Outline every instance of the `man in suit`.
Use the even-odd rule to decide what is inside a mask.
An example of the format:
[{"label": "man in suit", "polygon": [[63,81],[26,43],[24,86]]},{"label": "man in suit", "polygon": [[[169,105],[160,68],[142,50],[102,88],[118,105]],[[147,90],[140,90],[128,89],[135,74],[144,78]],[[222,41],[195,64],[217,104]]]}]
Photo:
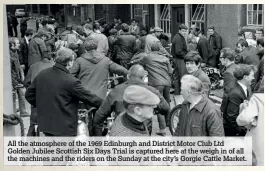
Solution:
[{"label": "man in suit", "polygon": [[72,67],[73,63],[73,51],[66,48],[62,48],[57,52],[55,61],[56,63],[52,68],[48,68],[40,72],[36,77],[32,83],[28,88],[26,92],[26,98],[31,105],[37,107],[37,116],[38,124],[40,132],[42,132],[47,136],[77,136],[78,114],[77,116],[79,100],[91,106],[98,107],[101,105],[102,100],[92,93],[84,88],[79,80],[71,75],[68,70]]},{"label": "man in suit", "polygon": [[182,24],[179,27],[179,31],[174,37],[172,41],[172,44],[171,53],[173,57],[174,70],[173,74],[174,73],[176,77],[174,81],[175,93],[173,94],[177,95],[180,95],[180,81],[182,76],[188,73],[186,67],[185,68],[184,58],[188,51],[187,50],[187,46],[185,38],[187,33],[188,28],[186,25]]},{"label": "man in suit", "polygon": [[224,70],[222,74],[223,76],[223,82],[220,84],[224,86],[223,101],[221,107],[221,111],[224,112],[223,110],[226,99],[227,96],[231,89],[235,86],[236,80],[236,79],[233,74],[234,71],[237,65],[234,61],[235,61],[235,52],[230,48],[223,48],[221,51],[220,59],[221,63],[224,67]]},{"label": "man in suit", "polygon": [[245,136],[247,130],[243,127],[238,126],[236,120],[239,114],[240,104],[249,99],[251,95],[251,91],[249,87],[250,87],[251,83],[254,78],[254,74],[256,69],[255,66],[251,65],[239,64],[235,69],[233,73],[237,81],[236,81],[235,85],[228,94],[226,104],[225,104],[223,116],[224,122],[225,135],[228,136]]},{"label": "man in suit", "polygon": [[216,67],[217,62],[216,59],[215,53],[213,49],[209,44],[206,38],[199,36],[201,30],[197,29],[193,32],[194,37],[192,39],[193,42],[196,43],[197,43],[197,49],[199,53],[203,60],[201,65],[204,66],[207,64],[208,65],[214,67]]},{"label": "man in suit", "polygon": [[222,39],[220,35],[215,31],[215,27],[213,25],[208,27],[208,32],[210,36],[208,40],[208,42],[213,49],[215,53],[216,61],[217,61],[216,63],[216,67],[218,67],[218,65],[220,61],[219,62],[220,51],[222,48]]},{"label": "man in suit", "polygon": [[20,41],[20,63],[22,68],[24,68],[24,74],[26,75],[28,71],[28,48],[29,42],[33,36],[34,32],[34,30],[32,29],[28,29],[25,31],[25,35]]}]

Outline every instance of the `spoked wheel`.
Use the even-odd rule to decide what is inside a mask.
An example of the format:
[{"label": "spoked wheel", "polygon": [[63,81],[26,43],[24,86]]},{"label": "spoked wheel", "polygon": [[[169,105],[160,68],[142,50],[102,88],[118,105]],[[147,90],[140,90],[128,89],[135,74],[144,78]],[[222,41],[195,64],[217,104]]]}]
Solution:
[{"label": "spoked wheel", "polygon": [[179,121],[179,117],[181,106],[181,104],[180,104],[176,106],[171,110],[171,111],[169,115],[169,122],[170,120],[169,124],[169,128],[172,135],[174,135],[176,129]]}]

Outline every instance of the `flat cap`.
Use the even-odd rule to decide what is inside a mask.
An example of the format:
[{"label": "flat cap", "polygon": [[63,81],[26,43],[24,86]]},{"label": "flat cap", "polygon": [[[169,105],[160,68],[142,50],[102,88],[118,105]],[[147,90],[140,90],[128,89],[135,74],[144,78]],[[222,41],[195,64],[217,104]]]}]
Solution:
[{"label": "flat cap", "polygon": [[164,30],[159,27],[155,27],[154,30],[156,32],[164,32],[162,31]]},{"label": "flat cap", "polygon": [[130,85],[132,86],[127,87],[124,92],[123,99],[125,101],[130,104],[135,104],[152,105],[158,105],[160,102],[160,100],[158,96],[149,90],[143,87],[134,85]]},{"label": "flat cap", "polygon": [[49,37],[49,36],[48,32],[45,31],[40,29],[37,34],[39,36],[44,36]]}]

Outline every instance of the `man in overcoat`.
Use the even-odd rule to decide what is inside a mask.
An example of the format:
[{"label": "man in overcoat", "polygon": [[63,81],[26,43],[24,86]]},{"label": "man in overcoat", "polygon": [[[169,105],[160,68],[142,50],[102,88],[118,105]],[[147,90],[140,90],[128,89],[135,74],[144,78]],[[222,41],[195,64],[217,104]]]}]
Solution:
[{"label": "man in overcoat", "polygon": [[91,92],[87,90],[82,86],[80,81],[71,75],[68,70],[70,69],[73,64],[73,51],[66,48],[61,48],[57,53],[55,60],[56,64],[52,68],[48,68],[40,72],[36,77],[32,83],[28,88],[26,92],[26,98],[30,104],[37,108],[37,119],[40,132],[42,132],[47,136],[77,136],[78,114],[78,106],[80,101],[84,102],[84,103],[94,107],[98,107],[102,104],[102,100]]}]

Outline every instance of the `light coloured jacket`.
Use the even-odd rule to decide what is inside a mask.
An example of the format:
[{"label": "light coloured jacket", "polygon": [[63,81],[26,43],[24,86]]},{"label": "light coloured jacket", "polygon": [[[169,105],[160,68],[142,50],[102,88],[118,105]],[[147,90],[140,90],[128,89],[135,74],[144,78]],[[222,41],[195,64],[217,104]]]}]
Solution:
[{"label": "light coloured jacket", "polygon": [[149,34],[146,36],[145,43],[145,52],[150,52],[151,50],[151,46],[154,44],[158,43],[158,44],[160,48],[160,52],[164,55],[169,57],[170,56],[171,56],[167,51],[162,45],[159,39],[155,36],[151,34]]},{"label": "light coloured jacket", "polygon": [[264,165],[264,93],[254,93],[250,99],[250,100],[247,107],[243,109],[242,110],[237,118],[237,124],[240,126],[245,126],[248,130],[246,136],[252,136],[252,144],[253,150],[256,155],[258,165]]},{"label": "light coloured jacket", "polygon": [[107,56],[108,50],[109,49],[108,40],[106,36],[104,34],[100,33],[95,33],[90,36],[94,39],[94,41],[98,43],[97,51],[104,54],[106,56]]}]

